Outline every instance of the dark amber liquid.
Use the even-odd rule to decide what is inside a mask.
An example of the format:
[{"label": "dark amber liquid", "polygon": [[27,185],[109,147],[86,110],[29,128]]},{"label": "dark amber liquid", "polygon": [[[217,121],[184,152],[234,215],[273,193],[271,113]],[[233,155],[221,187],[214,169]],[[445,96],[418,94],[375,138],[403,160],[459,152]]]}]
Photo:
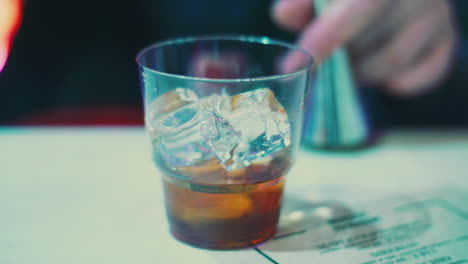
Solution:
[{"label": "dark amber liquid", "polygon": [[166,209],[171,231],[174,237],[193,246],[205,248],[226,249],[239,248],[253,246],[265,241],[274,236],[279,215],[284,184],[284,177],[291,166],[291,156],[287,147],[266,160],[259,160],[246,167],[231,171],[227,171],[215,158],[190,166],[167,167],[167,163],[163,162],[160,156],[155,155],[155,161],[163,175]]},{"label": "dark amber liquid", "polygon": [[198,247],[224,249],[253,246],[269,239],[275,234],[279,214],[284,182],[284,176],[274,179],[259,183],[250,184],[206,185],[195,184],[165,176],[164,183],[167,213],[173,236],[182,241]]}]

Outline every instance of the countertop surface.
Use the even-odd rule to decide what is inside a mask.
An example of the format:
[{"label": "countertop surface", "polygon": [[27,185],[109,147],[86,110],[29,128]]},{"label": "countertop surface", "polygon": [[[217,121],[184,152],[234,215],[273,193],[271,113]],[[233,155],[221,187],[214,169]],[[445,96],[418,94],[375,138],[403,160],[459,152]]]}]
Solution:
[{"label": "countertop surface", "polygon": [[[168,231],[159,176],[151,160],[149,139],[143,128],[0,128],[0,263],[29,263],[33,264],[70,263],[229,263],[230,256],[238,255],[238,251],[225,252],[201,250],[187,246],[173,239]],[[301,148],[295,166],[287,177],[286,200],[289,196],[315,192],[318,199],[342,190],[363,194],[362,199],[368,199],[370,192],[377,198],[396,193],[412,193],[446,186],[468,191],[468,131],[438,131],[394,131],[382,137],[378,144],[370,148],[356,152],[329,153]],[[252,263],[272,263],[256,250],[248,249],[241,252]]]}]

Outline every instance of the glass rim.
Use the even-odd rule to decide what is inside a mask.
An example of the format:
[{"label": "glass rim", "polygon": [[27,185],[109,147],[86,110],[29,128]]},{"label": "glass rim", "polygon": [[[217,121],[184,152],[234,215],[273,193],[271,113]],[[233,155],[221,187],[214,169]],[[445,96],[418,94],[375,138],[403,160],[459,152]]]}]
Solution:
[{"label": "glass rim", "polygon": [[[174,38],[165,40],[151,44],[142,49],[136,56],[136,62],[139,66],[152,72],[163,76],[195,81],[213,82],[222,83],[234,83],[243,82],[262,81],[280,79],[291,77],[299,74],[310,69],[314,63],[313,56],[307,51],[301,47],[288,43],[289,42],[274,39],[264,36],[238,35],[203,35],[199,36],[190,36]],[[254,43],[262,45],[274,45],[283,47],[290,50],[298,51],[308,58],[308,64],[288,73],[246,78],[217,78],[197,77],[179,74],[168,73],[163,71],[159,71],[143,65],[140,60],[143,55],[150,50],[175,44],[186,43],[193,43],[200,40],[219,40],[238,41],[241,43]]]}]

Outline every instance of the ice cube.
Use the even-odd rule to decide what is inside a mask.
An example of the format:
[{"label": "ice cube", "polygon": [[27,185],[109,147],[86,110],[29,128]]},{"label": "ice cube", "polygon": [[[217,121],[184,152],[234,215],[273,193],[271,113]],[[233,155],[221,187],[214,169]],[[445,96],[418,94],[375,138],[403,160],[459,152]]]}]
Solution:
[{"label": "ice cube", "polygon": [[262,88],[232,96],[215,94],[198,99],[195,93],[187,89],[178,88],[159,97],[150,104],[146,120],[155,149],[169,166],[175,170],[183,166],[200,166],[215,157],[228,172],[222,174],[228,175],[248,166],[254,161],[270,157],[278,151],[290,145],[290,129],[287,115],[283,107],[276,99],[274,94],[270,89]]},{"label": "ice cube", "polygon": [[211,150],[201,135],[198,122],[199,111],[198,110],[197,97],[194,92],[181,87],[160,96],[156,99],[148,106],[147,111],[146,123],[151,137],[153,141],[154,151],[158,151],[169,167],[193,165],[199,161],[208,159],[213,157]]},{"label": "ice cube", "polygon": [[221,113],[225,111],[224,107],[230,107],[225,105],[230,103],[230,96],[212,95],[200,100],[199,105],[201,111],[200,122],[200,133],[206,141],[222,164],[228,166],[232,161],[232,152],[235,147],[238,146],[241,141],[241,136],[240,131],[235,128]]},{"label": "ice cube", "polygon": [[204,105],[200,119],[201,123],[200,127],[201,133],[216,156],[227,170],[234,170],[248,166],[256,159],[267,157],[284,148],[290,145],[290,129],[287,115],[283,107],[276,99],[273,92],[267,88],[262,88],[242,93],[231,97],[225,96],[221,96],[205,99],[208,103]]},{"label": "ice cube", "polygon": [[149,131],[151,136],[158,137],[158,133],[157,120],[163,115],[171,112],[184,106],[197,102],[198,98],[196,94],[191,90],[183,88],[177,88],[161,95],[151,102],[146,106],[146,114],[145,119],[146,125]]}]

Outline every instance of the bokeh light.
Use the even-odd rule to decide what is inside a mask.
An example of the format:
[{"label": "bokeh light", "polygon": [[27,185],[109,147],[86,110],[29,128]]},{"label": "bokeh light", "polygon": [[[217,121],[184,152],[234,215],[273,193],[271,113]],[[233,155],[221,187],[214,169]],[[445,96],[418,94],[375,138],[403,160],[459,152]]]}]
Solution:
[{"label": "bokeh light", "polygon": [[10,49],[13,38],[19,26],[21,19],[22,8],[21,7],[21,0],[0,0],[0,72],[2,71],[6,63]]}]

